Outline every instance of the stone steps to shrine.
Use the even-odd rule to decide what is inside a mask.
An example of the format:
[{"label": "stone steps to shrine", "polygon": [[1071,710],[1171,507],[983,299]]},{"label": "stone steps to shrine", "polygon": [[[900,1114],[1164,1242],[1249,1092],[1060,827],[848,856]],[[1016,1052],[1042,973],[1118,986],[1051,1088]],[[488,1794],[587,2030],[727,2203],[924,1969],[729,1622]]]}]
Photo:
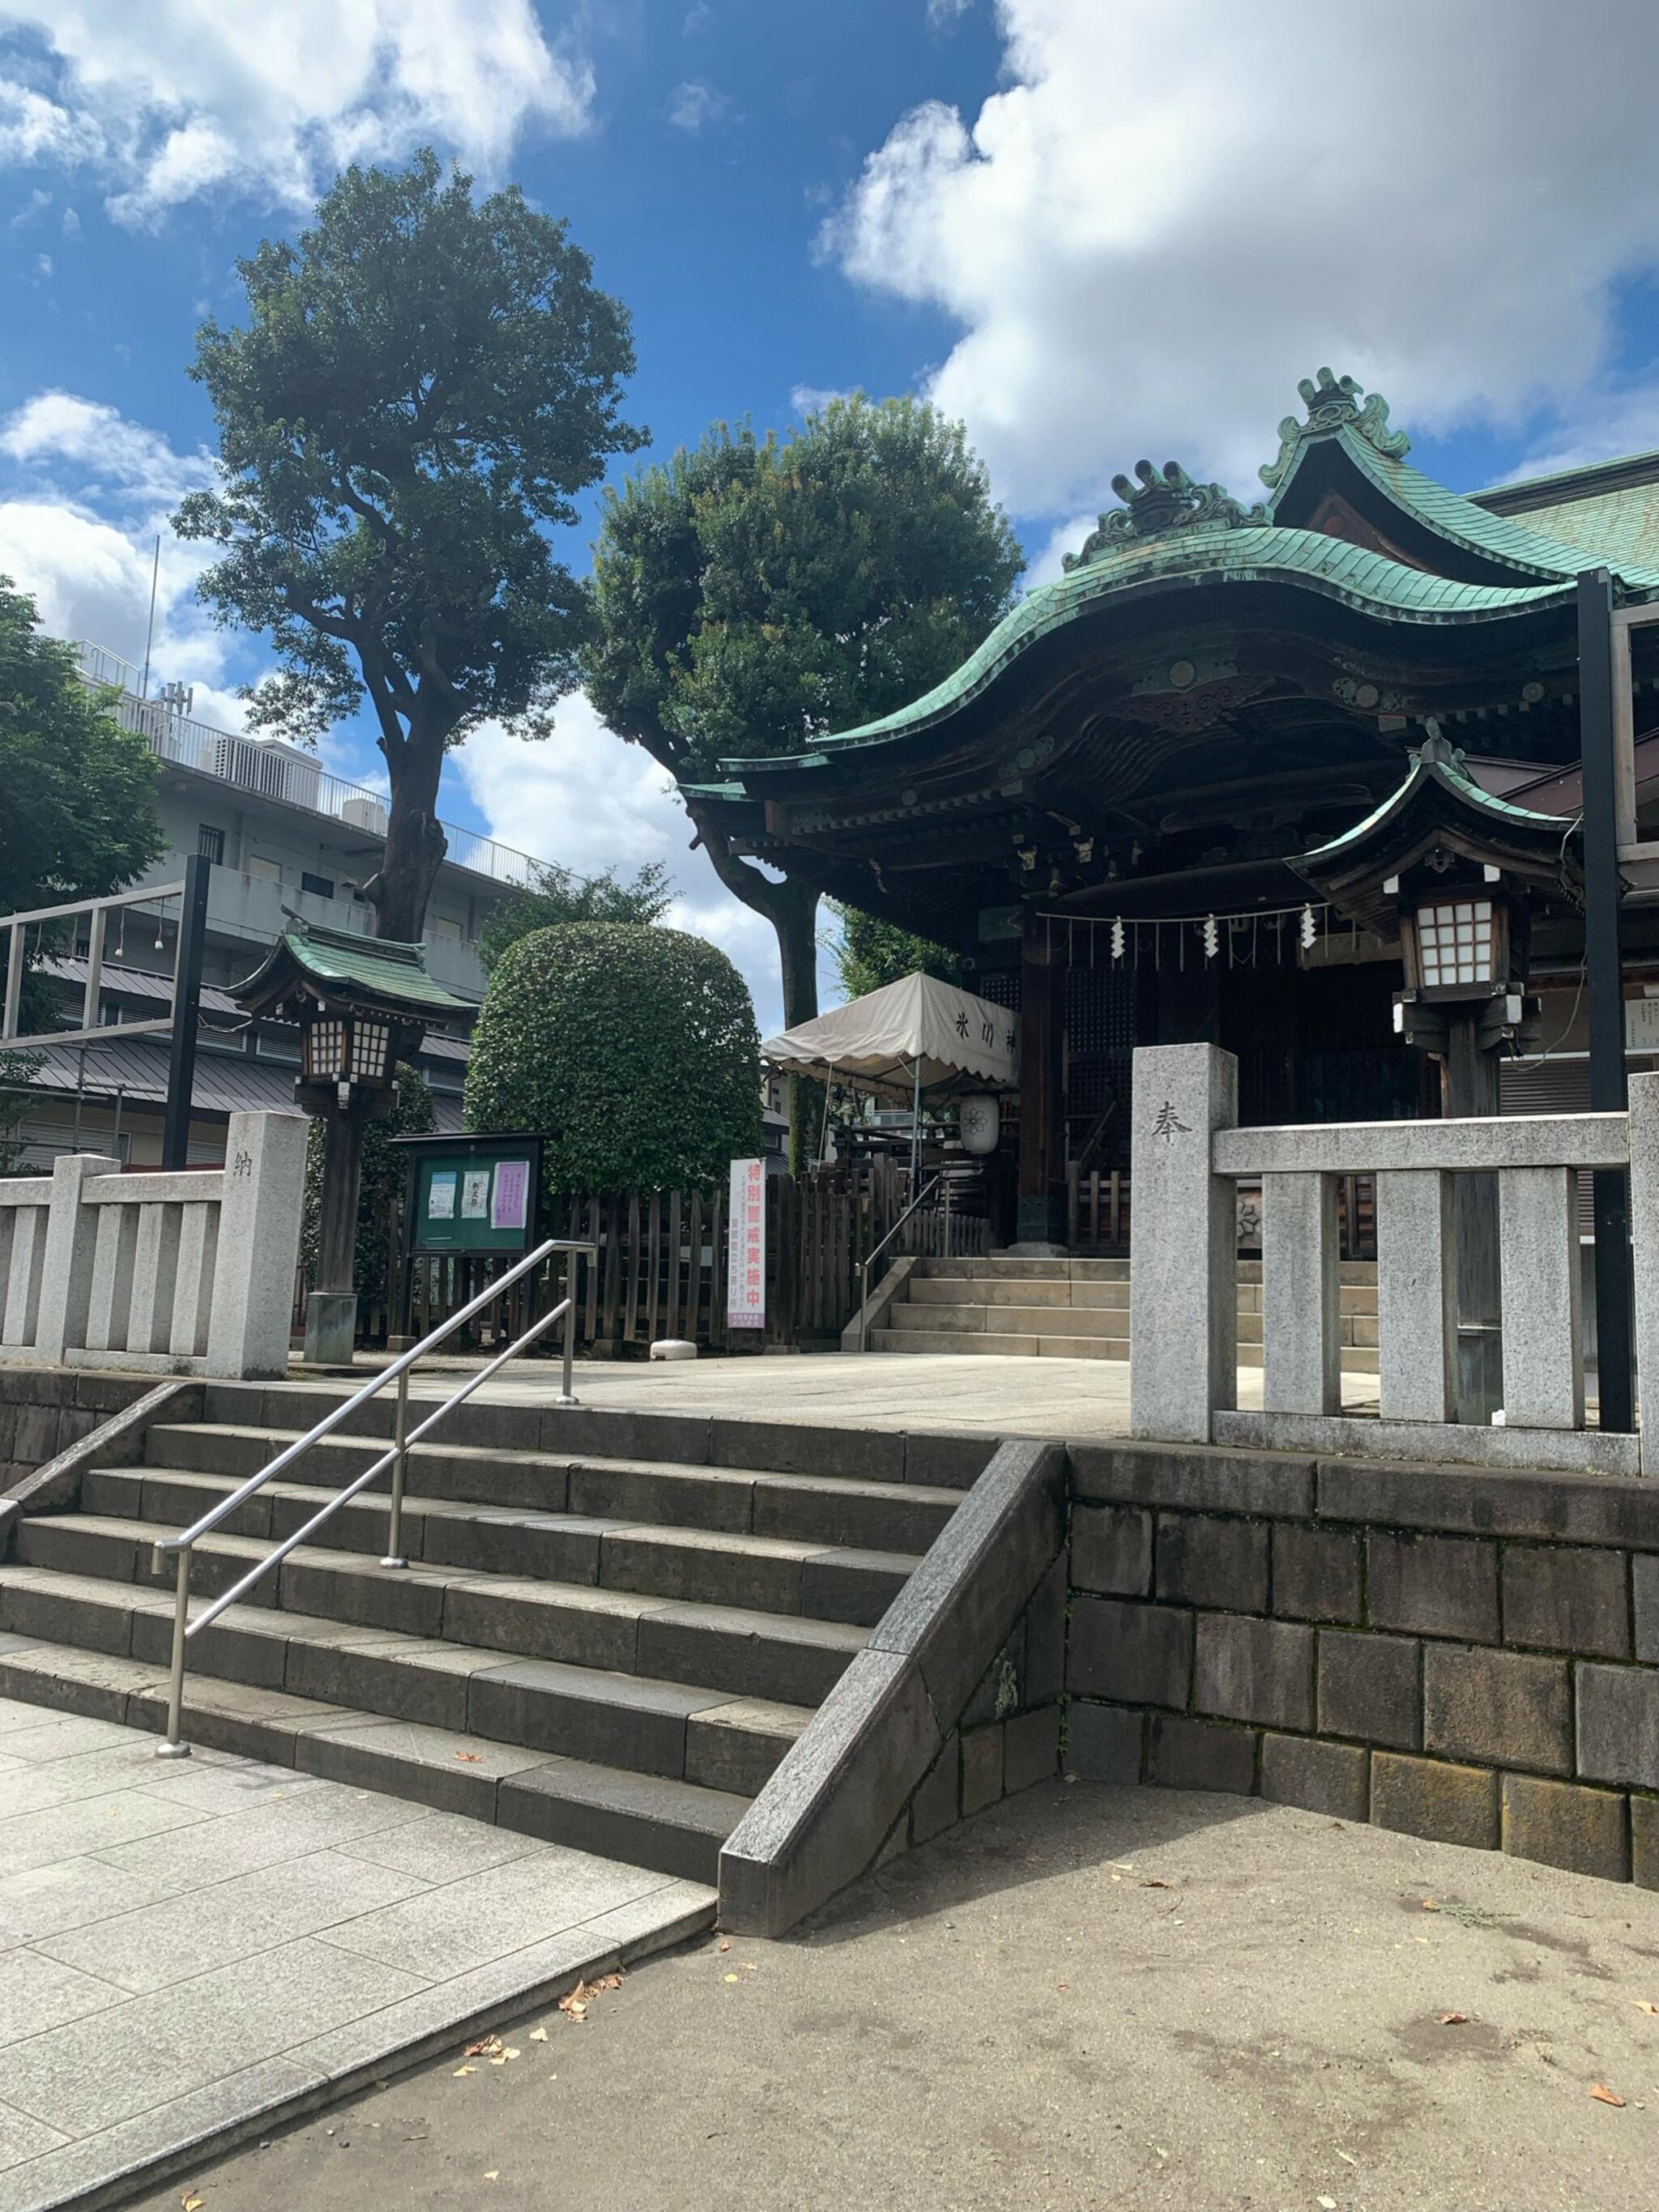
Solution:
[{"label": "stone steps to shrine", "polygon": [[[940,1465],[943,1482],[904,1480],[906,1441],[747,1423],[718,1437],[708,1422],[575,1413],[563,1427],[544,1407],[492,1405],[456,1413],[454,1440],[412,1449],[404,1526],[407,1568],[384,1568],[387,1502],[381,1485],[350,1502],[189,1644],[185,1738],[453,1809],[667,1873],[713,1881],[720,1845],[957,1509],[978,1464]],[[153,1728],[164,1725],[174,1566],[154,1543],[191,1523],[339,1401],[309,1388],[212,1387],[206,1420],[154,1425],[142,1465],[94,1467],[82,1479],[78,1508],[20,1519],[0,1567],[0,1694]],[[383,1450],[383,1431],[324,1438],[195,1545],[191,1589],[203,1601],[227,1590]]]}]

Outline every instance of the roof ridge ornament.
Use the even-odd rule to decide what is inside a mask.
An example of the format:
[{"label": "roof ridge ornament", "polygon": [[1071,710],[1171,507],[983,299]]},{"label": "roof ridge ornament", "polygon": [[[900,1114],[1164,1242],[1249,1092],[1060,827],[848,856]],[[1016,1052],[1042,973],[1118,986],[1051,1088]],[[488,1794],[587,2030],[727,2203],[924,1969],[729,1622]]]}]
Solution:
[{"label": "roof ridge ornament", "polygon": [[1099,515],[1097,530],[1090,534],[1079,552],[1064,556],[1063,568],[1068,573],[1127,542],[1186,529],[1265,526],[1269,520],[1264,505],[1247,509],[1218,483],[1196,483],[1177,462],[1167,462],[1161,471],[1144,458],[1133,465],[1139,486],[1121,472],[1112,478],[1112,489],[1125,504]]},{"label": "roof ridge ornament", "polygon": [[1276,489],[1286,475],[1303,441],[1352,426],[1383,459],[1400,460],[1411,450],[1408,435],[1389,426],[1389,403],[1376,391],[1364,395],[1363,387],[1349,374],[1337,378],[1328,366],[1320,368],[1316,379],[1302,378],[1297,387],[1308,412],[1305,422],[1288,415],[1279,424],[1280,447],[1273,461],[1259,469],[1260,480],[1270,489]]}]

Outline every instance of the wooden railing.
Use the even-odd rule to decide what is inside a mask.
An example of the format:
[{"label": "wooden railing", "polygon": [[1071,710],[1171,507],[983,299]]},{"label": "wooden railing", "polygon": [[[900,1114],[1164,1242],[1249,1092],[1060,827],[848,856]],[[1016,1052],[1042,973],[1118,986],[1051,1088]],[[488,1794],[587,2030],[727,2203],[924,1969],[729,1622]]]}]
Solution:
[{"label": "wooden railing", "polygon": [[[586,1195],[565,1200],[550,1220],[556,1233],[592,1242],[597,1256],[577,1262],[577,1341],[585,1351],[625,1355],[664,1337],[690,1340],[708,1349],[739,1354],[775,1346],[836,1343],[857,1304],[859,1262],[882,1241],[904,1211],[908,1182],[902,1169],[878,1160],[857,1171],[769,1176],[766,1185],[766,1322],[763,1329],[727,1327],[727,1200],[725,1190]],[[390,1328],[398,1340],[422,1336],[470,1300],[505,1266],[498,1258],[403,1258],[395,1230],[390,1279],[395,1287]],[[477,1349],[520,1334],[557,1291],[551,1279],[532,1273],[455,1340]],[[893,1254],[944,1254],[946,1233],[942,1209],[930,1206],[907,1221],[890,1247]],[[988,1249],[988,1224],[953,1200],[949,1231],[951,1254],[969,1256]]]}]

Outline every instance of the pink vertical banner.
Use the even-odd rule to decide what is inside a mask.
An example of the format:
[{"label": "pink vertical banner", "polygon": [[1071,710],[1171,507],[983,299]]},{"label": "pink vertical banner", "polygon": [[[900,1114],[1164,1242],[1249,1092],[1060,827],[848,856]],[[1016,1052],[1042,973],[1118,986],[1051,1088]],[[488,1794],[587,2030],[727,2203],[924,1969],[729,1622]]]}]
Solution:
[{"label": "pink vertical banner", "polygon": [[736,1159],[731,1164],[728,1240],[727,1324],[732,1328],[765,1328],[765,1168],[761,1159]]}]

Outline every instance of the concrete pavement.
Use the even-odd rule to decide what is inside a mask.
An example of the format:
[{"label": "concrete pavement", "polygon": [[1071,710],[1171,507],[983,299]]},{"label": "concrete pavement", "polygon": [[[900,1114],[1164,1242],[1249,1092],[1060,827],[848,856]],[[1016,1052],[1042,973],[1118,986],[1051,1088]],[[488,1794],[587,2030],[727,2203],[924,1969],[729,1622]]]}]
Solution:
[{"label": "concrete pavement", "polygon": [[[208,2212],[283,2212],[338,2202],[362,2212],[420,2212],[464,2204],[519,2212],[575,2198],[644,2212],[722,2203],[783,2209],[1164,2207],[1197,2212],[1647,2212],[1659,2155],[1659,1897],[1502,1857],[1430,1844],[1254,1801],[1057,1784],[1015,1798],[867,1880],[787,1942],[709,1940],[641,1966],[583,2018],[500,2019],[515,2061],[457,2075],[458,2053],[191,2178]],[[143,2200],[150,2212],[177,2207],[178,2186]]]}]

